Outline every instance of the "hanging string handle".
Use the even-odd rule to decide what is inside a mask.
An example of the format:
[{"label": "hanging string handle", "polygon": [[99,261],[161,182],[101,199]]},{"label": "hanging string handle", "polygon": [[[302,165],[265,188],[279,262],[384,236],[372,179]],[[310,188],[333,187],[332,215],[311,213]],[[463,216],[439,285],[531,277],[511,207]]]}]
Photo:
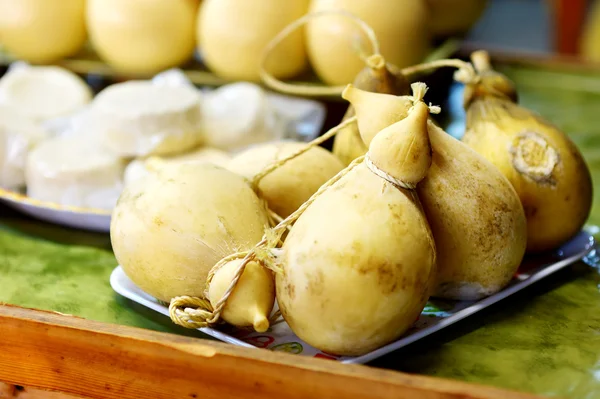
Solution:
[{"label": "hanging string handle", "polygon": [[433,71],[443,67],[452,67],[458,69],[454,74],[454,80],[464,84],[477,83],[480,79],[479,75],[471,63],[458,59],[443,59],[394,70],[395,67],[392,67],[392,72],[406,76],[408,78],[417,74]]},{"label": "hanging string handle", "polygon": [[312,148],[318,146],[336,135],[336,134],[347,126],[356,123],[357,118],[354,116],[327,131],[327,132],[306,144],[305,146],[293,153],[279,160],[276,160],[266,167],[259,173],[254,176],[251,182],[253,189],[256,191],[261,180],[268,175],[285,164],[308,151]]},{"label": "hanging string handle", "polygon": [[[266,66],[269,56],[274,49],[286,38],[292,33],[308,22],[314,19],[326,16],[340,16],[345,17],[354,22],[361,30],[366,35],[371,46],[371,55],[380,54],[380,47],[376,35],[371,27],[363,20],[350,12],[342,10],[331,10],[309,13],[289,24],[272,39],[263,50],[260,60],[259,69],[260,76],[264,83],[272,89],[287,94],[309,96],[339,96],[346,86],[331,86],[327,87],[321,86],[297,85],[286,83],[276,78],[266,70]],[[369,57],[362,50],[358,50],[360,57],[364,60]]]}]

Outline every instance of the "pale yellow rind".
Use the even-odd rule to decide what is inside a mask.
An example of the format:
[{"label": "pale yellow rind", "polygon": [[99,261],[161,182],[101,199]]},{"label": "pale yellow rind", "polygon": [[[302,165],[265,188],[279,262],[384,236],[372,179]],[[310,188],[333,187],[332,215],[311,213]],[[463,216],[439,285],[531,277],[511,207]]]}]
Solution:
[{"label": "pale yellow rind", "polygon": [[[438,258],[438,281],[435,295],[446,298],[461,299],[479,298],[498,291],[505,286],[519,266],[523,256],[527,239],[524,213],[516,192],[500,171],[471,149],[454,139],[430,121],[428,126],[433,156],[433,161],[426,178],[416,187],[436,241]],[[362,91],[349,86],[344,94],[355,106],[361,135],[367,138],[372,137],[387,126],[405,118],[412,104],[409,97],[399,97]]]},{"label": "pale yellow rind", "polygon": [[[538,252],[555,248],[574,236],[582,227],[590,212],[592,197],[592,184],[589,170],[581,154],[573,142],[562,132],[533,113],[505,99],[487,96],[473,100],[467,110],[467,129],[462,141],[496,166],[510,180],[521,200],[527,217],[528,231],[528,252]],[[533,164],[540,165],[544,168],[550,166],[549,173],[544,179],[534,168],[531,175],[524,173],[523,155]]]},{"label": "pale yellow rind", "polygon": [[[380,44],[382,54],[386,60],[400,68],[416,64],[423,60],[429,48],[428,12],[425,2],[421,0],[311,0],[309,13],[330,10],[345,10],[364,20],[374,31]],[[332,15],[317,18],[307,24],[306,33],[306,43],[311,65],[321,80],[330,85],[338,85],[352,83],[365,64],[360,56],[371,55],[372,49],[369,42],[358,26],[350,19],[343,16]]]},{"label": "pale yellow rind", "polygon": [[427,125],[429,114],[428,106],[422,102],[418,102],[411,109],[407,117],[387,127],[377,134],[371,142],[368,153],[370,158],[376,166],[403,183],[414,186],[422,180],[427,174],[432,161],[431,147]]},{"label": "pale yellow rind", "polygon": [[[266,200],[270,208],[282,217],[286,217],[297,209],[328,180],[343,169],[343,165],[332,153],[321,147],[314,147],[298,157],[281,166],[263,178],[258,186],[260,196]],[[262,144],[254,146],[234,156],[228,166],[229,169],[245,177],[250,180],[270,164],[293,154],[305,147],[307,143],[282,141]]]},{"label": "pale yellow rind", "polygon": [[19,59],[33,63],[40,64],[52,63],[65,57],[71,56],[78,52],[84,44],[87,38],[85,20],[85,12],[86,0],[0,0],[0,43],[11,53]]},{"label": "pale yellow rind", "polygon": [[357,88],[352,85],[348,85],[342,94],[342,97],[350,102],[354,108],[358,119],[358,126],[360,134],[364,143],[369,146],[373,137],[381,131],[391,125],[405,118],[408,114],[408,110],[412,105],[412,98],[408,96],[398,96],[386,94],[369,92]]},{"label": "pale yellow rind", "polygon": [[265,210],[260,201],[244,179],[231,172],[213,165],[182,164],[163,167],[126,187],[113,212],[111,223],[111,239],[115,255],[125,272],[137,286],[157,299],[168,302],[172,297],[185,295],[203,296],[207,276],[211,268],[225,256],[252,248],[260,240],[268,223]]},{"label": "pale yellow rind", "polygon": [[137,74],[152,74],[181,64],[191,58],[194,50],[196,18],[199,0],[87,0],[86,19],[92,45],[102,58],[119,71]]},{"label": "pale yellow rind", "polygon": [[498,292],[510,281],[520,265],[525,252],[527,226],[524,212],[517,195],[510,183],[494,166],[474,151],[430,122],[429,135],[433,151],[433,162],[425,179],[418,185],[417,190],[435,239],[438,256],[438,273],[434,296],[462,300],[475,300]]},{"label": "pale yellow rind", "polygon": [[414,323],[428,299],[435,274],[435,246],[428,226],[415,195],[408,191],[400,190],[372,173],[361,163],[316,200],[297,221],[284,244],[281,258],[282,274],[276,276],[277,299],[281,311],[293,331],[305,342],[328,353],[344,355],[360,355],[375,349],[398,338]]},{"label": "pale yellow rind", "polygon": [[[221,316],[225,322],[238,327],[252,327],[258,332],[265,332],[269,327],[269,317],[273,308],[275,297],[275,285],[272,272],[253,261],[247,264],[241,277],[238,281],[233,292],[227,301]],[[208,297],[214,309],[229,287],[238,267],[242,263],[242,259],[237,259],[226,263],[216,271],[209,286]]]},{"label": "pale yellow rind", "polygon": [[[231,80],[239,80],[260,81],[259,68],[260,58],[265,47],[285,27],[305,14],[308,7],[308,0],[252,0],[204,0],[200,8],[197,24],[197,38],[203,58],[209,69],[221,77]],[[270,74],[281,79],[293,77],[303,71],[307,64],[303,32],[301,28],[289,36],[270,54],[266,67]]]}]

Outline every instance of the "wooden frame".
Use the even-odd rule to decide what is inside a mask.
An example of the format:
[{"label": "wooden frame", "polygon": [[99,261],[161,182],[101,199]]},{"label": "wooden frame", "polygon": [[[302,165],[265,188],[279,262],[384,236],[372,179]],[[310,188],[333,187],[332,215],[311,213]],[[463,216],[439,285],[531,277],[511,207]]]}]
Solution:
[{"label": "wooden frame", "polygon": [[0,397],[63,399],[72,398],[139,398],[166,399],[180,398],[219,399],[238,398],[319,399],[385,398],[527,399],[535,396],[466,383],[412,375],[357,365],[345,365],[329,360],[316,359],[258,349],[242,348],[222,343],[90,321],[57,313],[26,309],[8,305],[0,305],[0,382]]}]

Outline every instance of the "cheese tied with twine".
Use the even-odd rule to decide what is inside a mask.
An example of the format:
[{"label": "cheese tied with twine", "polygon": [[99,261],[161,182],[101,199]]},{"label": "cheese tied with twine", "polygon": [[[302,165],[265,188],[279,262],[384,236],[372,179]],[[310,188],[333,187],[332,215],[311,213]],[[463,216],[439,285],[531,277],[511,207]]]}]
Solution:
[{"label": "cheese tied with twine", "polygon": [[[425,175],[432,156],[425,136],[421,131],[419,149],[412,150],[400,141],[389,154],[381,154],[382,150],[374,147],[374,152],[354,159],[348,166],[324,184],[299,208],[266,232],[261,241],[250,250],[233,254],[222,259],[212,268],[207,280],[207,289],[204,297],[181,296],[173,298],[168,306],[172,322],[187,328],[211,327],[223,320],[232,324],[225,316],[228,303],[236,289],[247,266],[256,263],[275,273],[278,304],[288,323],[296,334],[314,346],[332,353],[358,354],[383,345],[398,336],[410,326],[423,307],[428,297],[435,266],[435,244],[414,188],[420,176]],[[379,281],[392,281],[389,292],[373,290],[374,274],[353,281],[355,290],[342,282],[346,276],[342,272],[340,281],[332,280],[330,285],[337,289],[320,299],[330,307],[337,305],[339,312],[328,308],[329,319],[315,312],[308,314],[308,323],[297,323],[298,312],[285,304],[285,280],[292,270],[285,253],[295,246],[291,238],[300,235],[296,220],[311,233],[327,232],[325,221],[339,229],[338,233],[326,235],[327,240],[362,231],[345,253],[364,253],[356,246],[371,245],[384,255],[374,259],[386,264],[379,270],[387,274],[401,257],[406,255],[410,273],[398,284],[397,275],[380,275]],[[358,17],[343,11],[309,13],[284,28],[263,50],[260,66],[261,79],[270,88],[285,94],[320,96],[341,95],[348,100],[351,86],[316,87],[290,84],[278,80],[265,67],[270,53],[289,35],[312,19],[331,14],[342,15],[356,22],[367,35],[373,48],[373,56],[380,56],[378,42],[371,28]],[[362,139],[368,146],[376,134],[407,116],[409,108],[422,102],[427,87],[421,83],[413,87],[415,96],[389,97],[408,107],[391,106],[389,118],[368,120],[363,130],[364,119],[350,116],[341,123],[296,152],[265,167],[253,180],[255,184],[281,166],[333,137],[345,128],[358,124]],[[388,63],[389,71],[397,76],[407,77],[445,67],[459,68],[458,80],[467,80],[476,75],[471,65],[461,60],[449,59],[430,62],[400,69]],[[227,272],[229,283],[221,297],[208,298],[213,279],[226,264],[239,259],[233,273]],[[419,152],[414,162],[421,168],[417,171],[407,169],[414,166],[413,161],[386,171],[385,156],[412,155]],[[326,212],[314,212],[327,197],[346,192],[339,204]],[[267,328],[259,312],[246,312],[245,324],[260,330]],[[416,107],[415,120],[427,120],[418,112],[437,113],[440,108],[423,104]],[[333,264],[355,277],[356,268],[351,269],[346,259],[339,258]],[[309,252],[312,245],[333,248],[315,240],[304,248]],[[311,218],[305,212],[320,214],[315,223],[304,222]],[[271,324],[279,321],[277,312],[268,317]],[[353,184],[360,189],[352,191],[345,187]],[[344,203],[355,201],[353,206],[344,209]],[[312,326],[309,318],[320,317]],[[367,269],[358,267],[358,271],[366,275]],[[410,246],[412,252],[398,250]],[[358,259],[370,265],[373,260]],[[373,216],[371,210],[383,212]],[[402,123],[393,128],[401,131]],[[319,302],[312,298],[311,306]],[[343,322],[337,326],[331,320]],[[373,295],[365,294],[371,288]],[[303,258],[310,259],[306,252]]]},{"label": "cheese tied with twine", "polygon": [[305,342],[327,353],[350,356],[364,354],[396,339],[409,328],[425,306],[435,274],[435,246],[433,237],[417,196],[412,189],[426,174],[431,162],[431,151],[427,136],[427,119],[430,109],[421,101],[426,89],[424,84],[418,82],[412,86],[415,95],[411,100],[414,105],[408,117],[381,132],[381,145],[387,145],[388,151],[382,149],[376,135],[363,162],[353,162],[341,178],[311,202],[294,225],[284,243],[278,260],[283,272],[276,274],[277,300],[283,316],[294,333]]},{"label": "cheese tied with twine", "polygon": [[[413,108],[409,110],[408,116],[384,129],[375,136],[371,142],[367,158],[369,168],[381,177],[396,184],[400,187],[414,189],[417,183],[425,177],[432,162],[432,154],[427,125],[429,113],[439,113],[439,107],[429,107],[422,101],[427,89],[426,85],[422,83],[416,83],[412,85],[415,96]],[[381,175],[382,171],[386,175]]]}]

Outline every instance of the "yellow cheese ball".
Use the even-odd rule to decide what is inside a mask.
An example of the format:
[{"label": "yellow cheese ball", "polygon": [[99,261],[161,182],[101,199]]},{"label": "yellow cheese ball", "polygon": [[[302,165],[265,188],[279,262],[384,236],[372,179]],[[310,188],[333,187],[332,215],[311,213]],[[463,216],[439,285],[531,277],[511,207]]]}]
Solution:
[{"label": "yellow cheese ball", "polygon": [[[423,0],[311,0],[309,12],[316,12],[342,10],[349,12],[363,20],[373,29],[380,44],[381,53],[387,61],[401,68],[415,64],[423,60],[429,49],[428,8]],[[344,16],[331,15],[317,18],[307,24],[306,33],[306,46],[310,62],[319,78],[329,85],[338,85],[352,83],[365,64],[359,56],[358,49],[368,56],[372,51],[371,45],[356,23]]]},{"label": "yellow cheese ball", "polygon": [[[258,185],[259,195],[266,200],[270,208],[281,217],[286,217],[295,211],[305,202],[325,183],[343,169],[343,165],[336,156],[324,148],[316,146],[299,156],[279,167],[263,178]],[[228,169],[250,180],[276,161],[283,159],[306,147],[306,143],[287,141],[276,141],[255,145],[235,155],[228,164]]]},{"label": "yellow cheese ball", "polygon": [[101,58],[120,71],[141,74],[150,74],[182,64],[193,55],[195,44],[194,29],[199,0],[89,0],[86,15],[91,42]]},{"label": "yellow cheese ball", "polygon": [[[285,27],[306,13],[309,0],[204,0],[198,16],[197,37],[204,61],[210,69],[222,78],[234,80],[260,81],[259,65],[262,52],[268,43]],[[274,76],[282,79],[292,77],[303,71],[307,64],[303,33],[300,29],[286,38],[271,54],[266,64],[266,69]]]},{"label": "yellow cheese ball", "polygon": [[78,52],[86,40],[85,13],[85,0],[0,0],[0,43],[11,53],[19,59],[38,64],[49,63],[74,54]]}]

